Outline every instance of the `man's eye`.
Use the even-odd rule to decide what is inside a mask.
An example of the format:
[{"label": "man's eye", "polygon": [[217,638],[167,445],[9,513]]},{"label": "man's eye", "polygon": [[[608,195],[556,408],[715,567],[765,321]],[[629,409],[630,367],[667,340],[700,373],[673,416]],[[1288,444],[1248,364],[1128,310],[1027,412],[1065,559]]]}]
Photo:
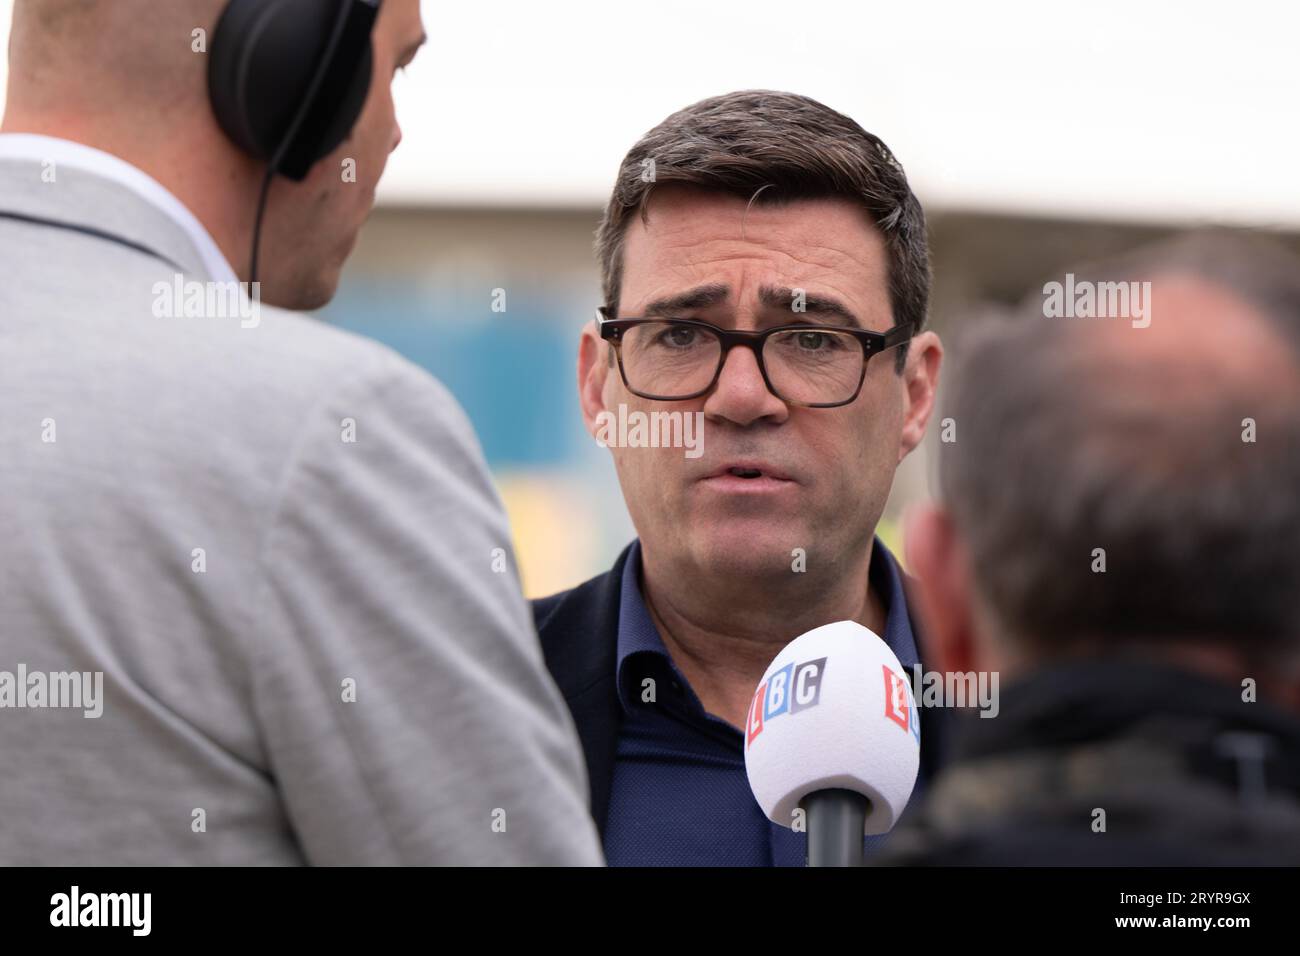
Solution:
[{"label": "man's eye", "polygon": [[796,342],[800,348],[810,351],[828,350],[832,349],[838,344],[836,338],[825,333],[816,331],[801,331],[796,334]]},{"label": "man's eye", "polygon": [[691,346],[695,341],[697,330],[685,327],[674,327],[666,330],[659,336],[661,343],[677,348],[683,348]]}]

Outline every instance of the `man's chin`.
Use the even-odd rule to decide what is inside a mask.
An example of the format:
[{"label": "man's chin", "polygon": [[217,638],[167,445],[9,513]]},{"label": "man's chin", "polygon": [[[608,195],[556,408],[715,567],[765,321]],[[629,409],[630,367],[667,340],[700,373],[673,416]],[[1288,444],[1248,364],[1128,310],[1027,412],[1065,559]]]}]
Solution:
[{"label": "man's chin", "polygon": [[771,518],[754,516],[749,518],[731,518],[711,524],[696,526],[692,535],[695,539],[692,549],[698,563],[708,572],[760,576],[791,573],[797,566],[800,557],[812,549],[808,534],[801,523],[774,522]]},{"label": "man's chin", "polygon": [[309,312],[321,309],[333,300],[337,287],[337,283],[327,286],[323,285],[300,285],[272,295],[262,293],[262,303],[277,308],[290,311]]},{"label": "man's chin", "polygon": [[336,295],[339,286],[342,268],[340,264],[323,270],[309,271],[295,279],[277,279],[269,277],[261,282],[260,296],[263,304],[291,311],[315,311],[328,305]]}]

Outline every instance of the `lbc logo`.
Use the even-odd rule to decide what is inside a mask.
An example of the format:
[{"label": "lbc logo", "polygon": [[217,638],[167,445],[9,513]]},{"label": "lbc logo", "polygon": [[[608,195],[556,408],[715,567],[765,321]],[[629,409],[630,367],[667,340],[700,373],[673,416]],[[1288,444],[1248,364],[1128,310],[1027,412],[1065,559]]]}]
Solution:
[{"label": "lbc logo", "polygon": [[910,731],[919,745],[920,734],[918,708],[912,702],[905,679],[894,672],[886,665],[882,665],[885,694],[885,717],[897,724],[905,731]]},{"label": "lbc logo", "polygon": [[768,680],[759,686],[752,701],[748,719],[746,747],[761,733],[766,722],[783,714],[793,714],[819,704],[821,683],[824,675],[827,658],[822,658],[798,664],[790,664],[772,674]]}]

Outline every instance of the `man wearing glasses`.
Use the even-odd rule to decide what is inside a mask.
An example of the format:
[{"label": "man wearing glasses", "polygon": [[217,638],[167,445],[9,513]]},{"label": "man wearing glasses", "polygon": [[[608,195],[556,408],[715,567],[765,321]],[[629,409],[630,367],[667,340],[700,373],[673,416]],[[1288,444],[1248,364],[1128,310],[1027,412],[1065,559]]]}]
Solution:
[{"label": "man wearing glasses", "polygon": [[[677,410],[703,415],[703,454],[694,458],[671,446],[610,448],[637,537],[607,574],[533,605],[547,661],[572,711],[586,753],[595,816],[610,865],[803,865],[806,835],[769,823],[750,794],[744,767],[742,734],[753,690],[776,653],[797,635],[834,620],[855,619],[883,637],[908,670],[923,659],[905,599],[903,574],[875,533],[899,461],[921,442],[932,407],[943,349],[934,333],[923,330],[931,276],[923,212],[889,148],[850,119],[804,96],[749,90],[708,99],[674,114],[642,138],[624,158],[597,240],[605,303],[579,343],[578,383],[587,428],[622,410],[647,416]],[[932,711],[922,716],[922,779],[933,773],[937,743]]]}]

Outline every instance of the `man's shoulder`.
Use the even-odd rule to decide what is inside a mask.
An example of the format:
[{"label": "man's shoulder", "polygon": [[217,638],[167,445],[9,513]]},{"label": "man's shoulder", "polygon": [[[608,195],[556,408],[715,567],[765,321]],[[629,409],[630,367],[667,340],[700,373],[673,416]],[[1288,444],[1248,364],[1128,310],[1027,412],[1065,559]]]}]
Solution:
[{"label": "man's shoulder", "polygon": [[173,355],[175,361],[209,361],[225,359],[231,361],[238,376],[279,391],[315,385],[335,390],[364,379],[409,379],[434,388],[442,388],[432,377],[383,343],[337,327],[311,313],[260,305],[253,318],[207,317],[199,319],[167,318],[172,325],[169,345],[182,355]]},{"label": "man's shoulder", "polygon": [[[4,389],[41,407],[59,409],[59,429],[75,426],[80,439],[76,452],[105,461],[124,487],[137,487],[141,475],[163,487],[215,486],[218,500],[239,499],[238,512],[264,514],[297,463],[327,462],[315,468],[321,474],[345,463],[399,473],[399,457],[437,467],[437,475],[478,482],[480,446],[462,409],[441,382],[387,346],[310,316],[264,305],[246,314],[196,301],[165,264],[121,246],[55,230],[32,230],[29,237],[52,257],[74,250],[62,266],[31,256],[18,265],[20,281],[0,290],[0,310],[6,315],[6,351],[14,366]],[[0,253],[17,241],[20,231],[0,229]]]},{"label": "man's shoulder", "polygon": [[532,612],[547,665],[567,693],[578,691],[603,675],[613,678],[622,576],[632,547],[630,544],[619,556],[610,570],[596,576],[569,590],[531,601]]},{"label": "man's shoulder", "polygon": [[[612,610],[617,611],[618,589],[630,546],[620,554],[611,569],[595,576],[570,589],[532,600],[531,604],[535,623],[540,634],[568,630],[578,623],[589,623],[593,617],[598,618]],[[612,623],[617,624],[616,615]]]},{"label": "man's shoulder", "polygon": [[259,327],[239,330],[246,337],[233,343],[237,353],[253,363],[248,372],[260,375],[269,387],[280,388],[281,383],[337,391],[347,387],[383,389],[397,384],[437,394],[438,398],[451,398],[444,386],[431,375],[383,343],[331,325],[313,315],[274,308],[263,308]]},{"label": "man's shoulder", "polygon": [[315,383],[335,387],[359,377],[423,375],[386,345],[334,326],[306,312],[292,312],[248,298],[238,284],[182,274],[164,262],[130,248],[64,230],[0,228],[0,251],[13,267],[16,282],[0,289],[0,307],[12,318],[13,347],[39,362],[42,348],[57,340],[70,371],[76,371],[79,358],[98,367],[106,354],[129,361],[134,378],[145,387],[156,387],[173,378],[184,378],[190,391],[201,392],[207,383],[223,391],[223,405],[252,389],[261,403],[271,394],[283,393],[289,402]]}]

